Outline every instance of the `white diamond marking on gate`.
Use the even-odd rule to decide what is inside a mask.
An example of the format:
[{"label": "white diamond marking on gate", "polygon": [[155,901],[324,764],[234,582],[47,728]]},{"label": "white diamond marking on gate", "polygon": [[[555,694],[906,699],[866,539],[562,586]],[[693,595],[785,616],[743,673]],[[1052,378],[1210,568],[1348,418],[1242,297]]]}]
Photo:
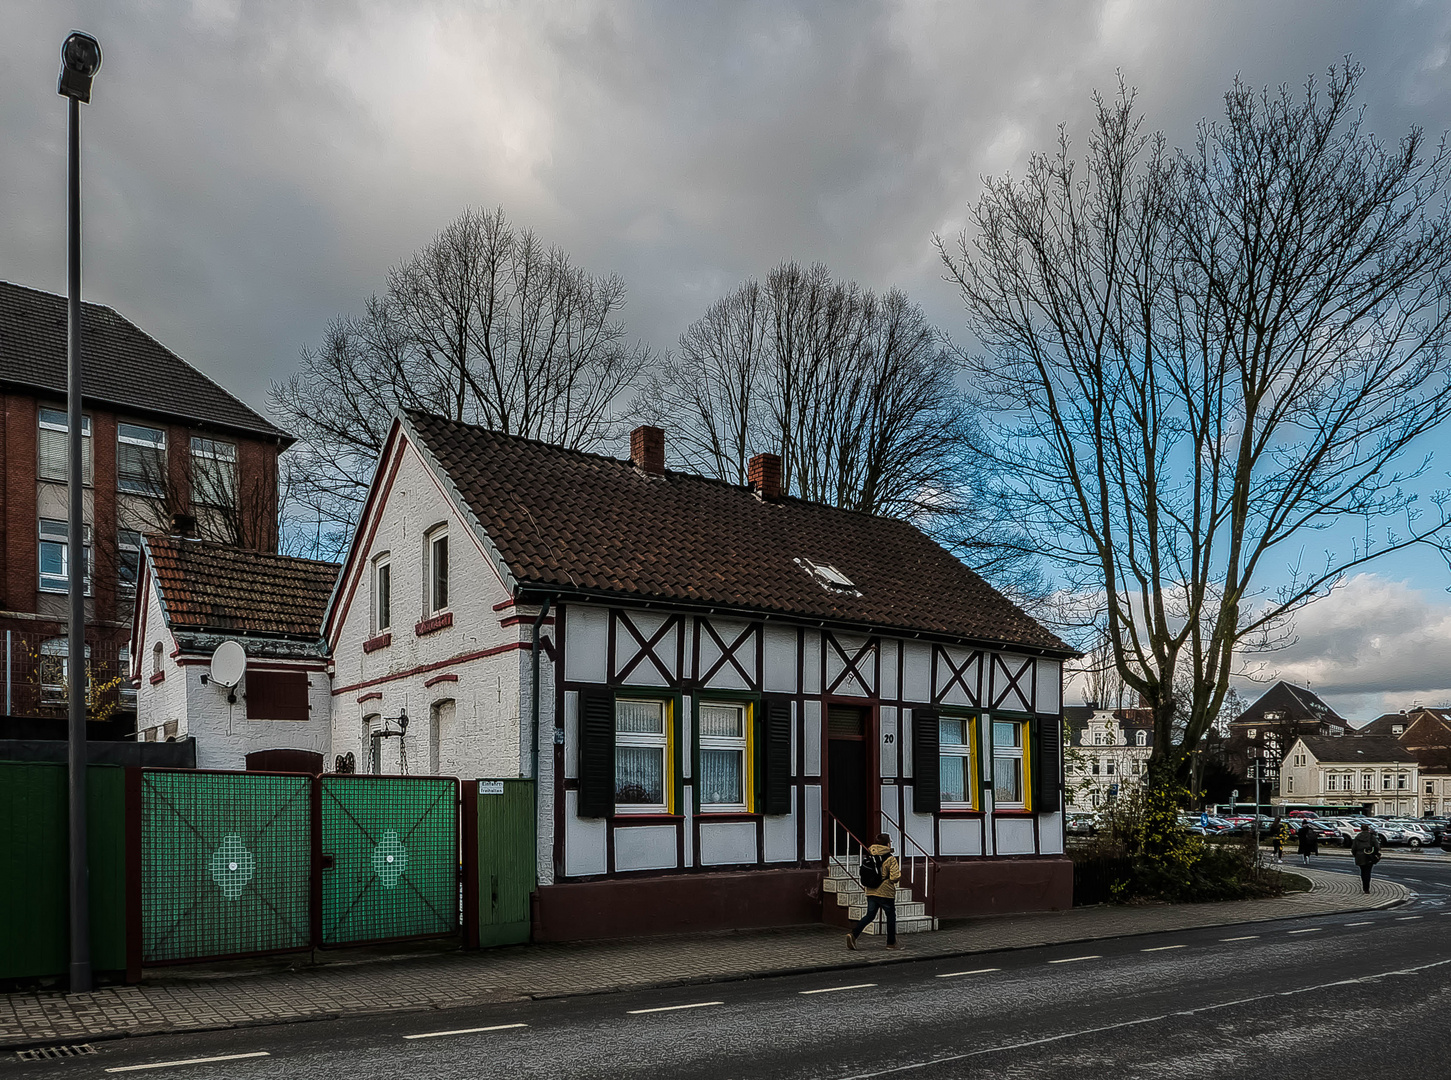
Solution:
[{"label": "white diamond marking on gate", "polygon": [[394,830],[387,830],[383,834],[372,855],[373,868],[385,887],[392,889],[410,865],[408,851]]},{"label": "white diamond marking on gate", "polygon": [[224,897],[230,900],[238,899],[246,885],[253,879],[255,870],[255,858],[237,834],[228,834],[208,859],[208,868],[213,879],[220,889]]}]

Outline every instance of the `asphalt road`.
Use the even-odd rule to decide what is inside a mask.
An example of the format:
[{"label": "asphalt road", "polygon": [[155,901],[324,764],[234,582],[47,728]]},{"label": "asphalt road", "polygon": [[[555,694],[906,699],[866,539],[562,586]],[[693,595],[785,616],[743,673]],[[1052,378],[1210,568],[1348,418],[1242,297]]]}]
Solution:
[{"label": "asphalt road", "polygon": [[[1417,1077],[1451,1077],[1442,1034],[1451,1001],[1451,862],[1383,862],[1377,869],[1418,891],[1413,902],[1388,911],[1126,938],[841,972],[464,1009],[97,1043],[94,1057],[38,1063],[0,1062],[0,1075],[114,1077],[193,1076],[207,1080],[280,1080],[284,1078],[622,1077],[761,1078],[971,1077],[1260,1078],[1279,1080],[1412,1069]],[[1320,868],[1354,871],[1347,861],[1333,855],[1316,860]],[[174,1063],[228,1055],[251,1055],[195,1064]]]}]

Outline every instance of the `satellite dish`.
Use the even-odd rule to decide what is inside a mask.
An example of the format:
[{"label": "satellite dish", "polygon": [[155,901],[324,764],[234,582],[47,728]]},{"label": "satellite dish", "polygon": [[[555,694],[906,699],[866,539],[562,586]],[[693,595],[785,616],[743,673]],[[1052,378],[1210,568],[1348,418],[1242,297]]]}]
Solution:
[{"label": "satellite dish", "polygon": [[210,666],[210,677],[215,682],[230,689],[236,687],[243,677],[246,665],[246,655],[242,645],[234,640],[228,640],[221,643],[214,651]]}]

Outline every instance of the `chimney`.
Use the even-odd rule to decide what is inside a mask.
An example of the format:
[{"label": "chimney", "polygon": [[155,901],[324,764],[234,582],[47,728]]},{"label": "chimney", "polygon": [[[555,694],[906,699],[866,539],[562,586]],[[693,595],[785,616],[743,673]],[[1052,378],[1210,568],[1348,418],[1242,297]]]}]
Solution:
[{"label": "chimney", "polygon": [[751,458],[748,464],[748,479],[751,487],[764,501],[778,501],[781,497],[781,458],[773,454],[758,454]]},{"label": "chimney", "polygon": [[634,465],[647,474],[656,475],[663,475],[665,471],[664,456],[664,445],[665,433],[661,428],[643,425],[633,430],[631,436],[631,459]]}]

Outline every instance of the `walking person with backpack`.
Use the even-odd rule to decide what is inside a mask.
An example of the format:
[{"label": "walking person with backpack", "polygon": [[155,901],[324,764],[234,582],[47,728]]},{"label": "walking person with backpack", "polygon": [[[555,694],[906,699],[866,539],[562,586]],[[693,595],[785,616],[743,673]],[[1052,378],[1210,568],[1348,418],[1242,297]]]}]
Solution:
[{"label": "walking person with backpack", "polygon": [[1354,860],[1360,869],[1364,892],[1369,894],[1372,868],[1381,858],[1379,837],[1371,828],[1370,824],[1364,823],[1352,842],[1351,849]]},{"label": "walking person with backpack", "polygon": [[1298,852],[1302,858],[1303,865],[1310,866],[1310,856],[1318,854],[1318,837],[1308,822],[1301,824],[1298,833]]},{"label": "walking person with backpack", "polygon": [[886,913],[887,949],[898,950],[902,948],[896,941],[895,891],[901,875],[899,860],[892,852],[890,836],[881,832],[862,858],[859,870],[860,881],[867,898],[867,910],[865,916],[855,924],[847,936],[847,944],[850,949],[856,950],[858,936],[876,917],[879,911]]}]

